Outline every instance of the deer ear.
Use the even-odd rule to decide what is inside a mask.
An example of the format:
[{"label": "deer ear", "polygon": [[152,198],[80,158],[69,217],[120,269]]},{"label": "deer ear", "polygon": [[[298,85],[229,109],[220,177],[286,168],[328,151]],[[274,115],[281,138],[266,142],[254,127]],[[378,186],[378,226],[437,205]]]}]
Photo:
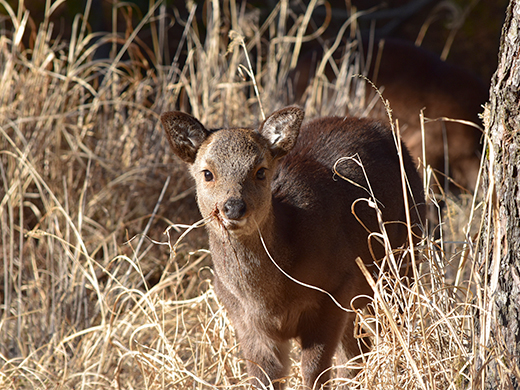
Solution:
[{"label": "deer ear", "polygon": [[296,107],[287,107],[270,115],[259,128],[259,133],[268,140],[271,146],[271,151],[275,157],[280,157],[288,153],[295,145],[304,116],[304,111]]},{"label": "deer ear", "polygon": [[184,112],[166,112],[161,115],[161,121],[166,133],[170,146],[174,153],[184,161],[191,164],[195,161],[196,153],[201,145],[210,133],[197,119],[185,113]]}]

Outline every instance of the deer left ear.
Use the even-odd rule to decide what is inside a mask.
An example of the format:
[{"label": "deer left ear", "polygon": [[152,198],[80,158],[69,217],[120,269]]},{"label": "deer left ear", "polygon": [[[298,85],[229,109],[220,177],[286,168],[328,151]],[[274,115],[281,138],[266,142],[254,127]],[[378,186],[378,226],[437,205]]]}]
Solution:
[{"label": "deer left ear", "polygon": [[287,107],[272,114],[265,120],[258,130],[261,135],[269,141],[271,151],[275,157],[280,157],[288,153],[295,145],[304,116],[304,111],[297,107]]},{"label": "deer left ear", "polygon": [[165,130],[170,146],[174,153],[187,163],[191,164],[195,161],[196,153],[201,145],[210,133],[197,119],[188,114],[181,112],[167,112],[161,115],[161,121]]}]

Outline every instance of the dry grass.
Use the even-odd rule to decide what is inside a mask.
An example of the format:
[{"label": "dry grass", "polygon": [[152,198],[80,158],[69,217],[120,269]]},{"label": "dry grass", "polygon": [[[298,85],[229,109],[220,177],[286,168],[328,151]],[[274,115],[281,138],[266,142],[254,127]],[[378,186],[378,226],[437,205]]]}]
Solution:
[{"label": "dry grass", "polygon": [[[251,75],[239,76],[239,67],[249,70],[244,50],[263,54],[251,59],[265,114],[290,103],[286,83],[291,59],[297,56],[309,18],[291,13],[281,2],[262,26],[254,10],[218,9],[216,0],[207,7],[206,37],[189,23],[179,45],[187,59],[164,66],[162,53],[143,46],[134,35],[142,28],[151,28],[157,37],[166,36],[161,23],[151,23],[151,16],[165,17],[159,3],[138,25],[126,31],[94,36],[80,18],[74,21],[71,41],[51,39],[52,25],[43,23],[29,47],[23,47],[22,36],[29,34],[28,14],[24,11],[10,12],[0,39],[0,258],[0,389],[86,389],[103,388],[126,389],[247,388],[245,370],[229,321],[213,295],[207,251],[195,250],[204,246],[204,232],[194,230],[174,252],[173,243],[183,228],[170,229],[171,237],[162,234],[172,222],[191,222],[198,219],[191,184],[182,165],[170,153],[157,118],[161,112],[175,108],[187,109],[209,126],[259,123],[261,114]],[[474,254],[469,232],[459,233],[470,221],[458,211],[446,215],[449,228],[443,230],[442,242],[427,240],[423,247],[426,259],[419,269],[420,277],[412,289],[383,273],[375,283],[378,293],[373,305],[375,315],[359,317],[364,329],[373,333],[374,349],[359,361],[365,369],[349,383],[354,388],[458,389],[476,387],[479,381],[474,291],[480,288],[473,262]],[[318,76],[306,103],[307,117],[347,111],[356,114],[364,111],[364,82],[352,75],[363,72],[355,55],[338,66],[338,85]],[[95,57],[96,48],[108,41],[116,48],[109,60]],[[230,29],[240,32],[245,42],[229,46],[227,35]],[[448,210],[470,210],[473,205],[452,201]],[[301,383],[296,364],[288,385],[296,387]]]}]

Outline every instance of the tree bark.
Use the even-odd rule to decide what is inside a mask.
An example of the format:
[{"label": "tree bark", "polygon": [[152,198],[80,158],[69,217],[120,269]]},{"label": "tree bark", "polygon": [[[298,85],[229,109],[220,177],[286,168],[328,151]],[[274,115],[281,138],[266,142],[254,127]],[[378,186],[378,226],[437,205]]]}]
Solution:
[{"label": "tree bark", "polygon": [[511,0],[507,12],[502,32],[498,68],[492,79],[490,98],[484,117],[488,147],[485,151],[487,163],[483,175],[483,186],[485,197],[484,221],[480,239],[477,260],[480,267],[480,276],[479,303],[480,311],[478,332],[480,340],[478,350],[480,368],[474,388],[499,389],[520,389],[520,208],[520,12],[520,0]]}]

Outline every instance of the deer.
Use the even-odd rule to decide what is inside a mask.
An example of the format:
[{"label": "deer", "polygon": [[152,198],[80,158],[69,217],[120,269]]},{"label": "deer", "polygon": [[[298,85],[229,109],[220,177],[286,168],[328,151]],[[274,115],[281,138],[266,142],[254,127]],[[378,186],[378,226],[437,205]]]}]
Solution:
[{"label": "deer", "polygon": [[[257,385],[273,384],[276,389],[284,389],[283,379],[290,368],[289,352],[292,339],[298,340],[301,346],[301,368],[304,386],[318,389],[328,381],[334,353],[350,358],[368,350],[370,344],[360,342],[354,335],[355,309],[363,309],[373,292],[355,260],[359,258],[374,272],[374,261],[385,257],[385,248],[370,232],[380,232],[381,220],[393,250],[408,245],[409,229],[419,238],[424,214],[424,194],[421,180],[406,147],[398,152],[393,134],[389,127],[375,120],[350,117],[324,117],[303,124],[304,110],[291,106],[272,113],[256,129],[242,128],[206,129],[199,120],[186,113],[173,111],[161,114],[161,121],[172,151],[187,164],[195,183],[197,203],[202,216],[209,219],[206,225],[214,270],[214,288],[234,327],[250,378]],[[407,186],[402,185],[401,164],[406,172]],[[409,199],[407,210],[405,199]]]},{"label": "deer", "polygon": [[[462,193],[475,191],[480,164],[482,131],[476,126],[470,126],[468,122],[477,124],[482,122],[477,115],[483,111],[482,105],[488,100],[488,87],[471,71],[444,61],[436,54],[405,40],[393,38],[388,38],[375,41],[373,47],[365,40],[359,44],[359,53],[371,53],[366,70],[367,77],[381,90],[383,98],[389,102],[394,119],[398,119],[402,138],[414,160],[418,166],[428,165],[446,178],[442,184],[440,179],[438,189],[448,190],[455,195]],[[322,56],[322,48],[314,45],[307,50],[307,54],[303,56],[290,76],[294,92],[294,100],[303,104],[306,98],[306,91],[315,75],[316,60]],[[367,115],[372,118],[388,122],[388,115],[382,101],[373,89],[368,87],[366,97],[368,103],[377,98],[377,104]],[[424,155],[420,116],[421,110],[425,110],[423,115],[436,121],[425,121],[424,132]],[[327,78],[332,81],[337,77],[329,65],[324,71]],[[449,118],[460,121],[443,121],[438,118]],[[339,59],[339,50],[333,58]]]}]

